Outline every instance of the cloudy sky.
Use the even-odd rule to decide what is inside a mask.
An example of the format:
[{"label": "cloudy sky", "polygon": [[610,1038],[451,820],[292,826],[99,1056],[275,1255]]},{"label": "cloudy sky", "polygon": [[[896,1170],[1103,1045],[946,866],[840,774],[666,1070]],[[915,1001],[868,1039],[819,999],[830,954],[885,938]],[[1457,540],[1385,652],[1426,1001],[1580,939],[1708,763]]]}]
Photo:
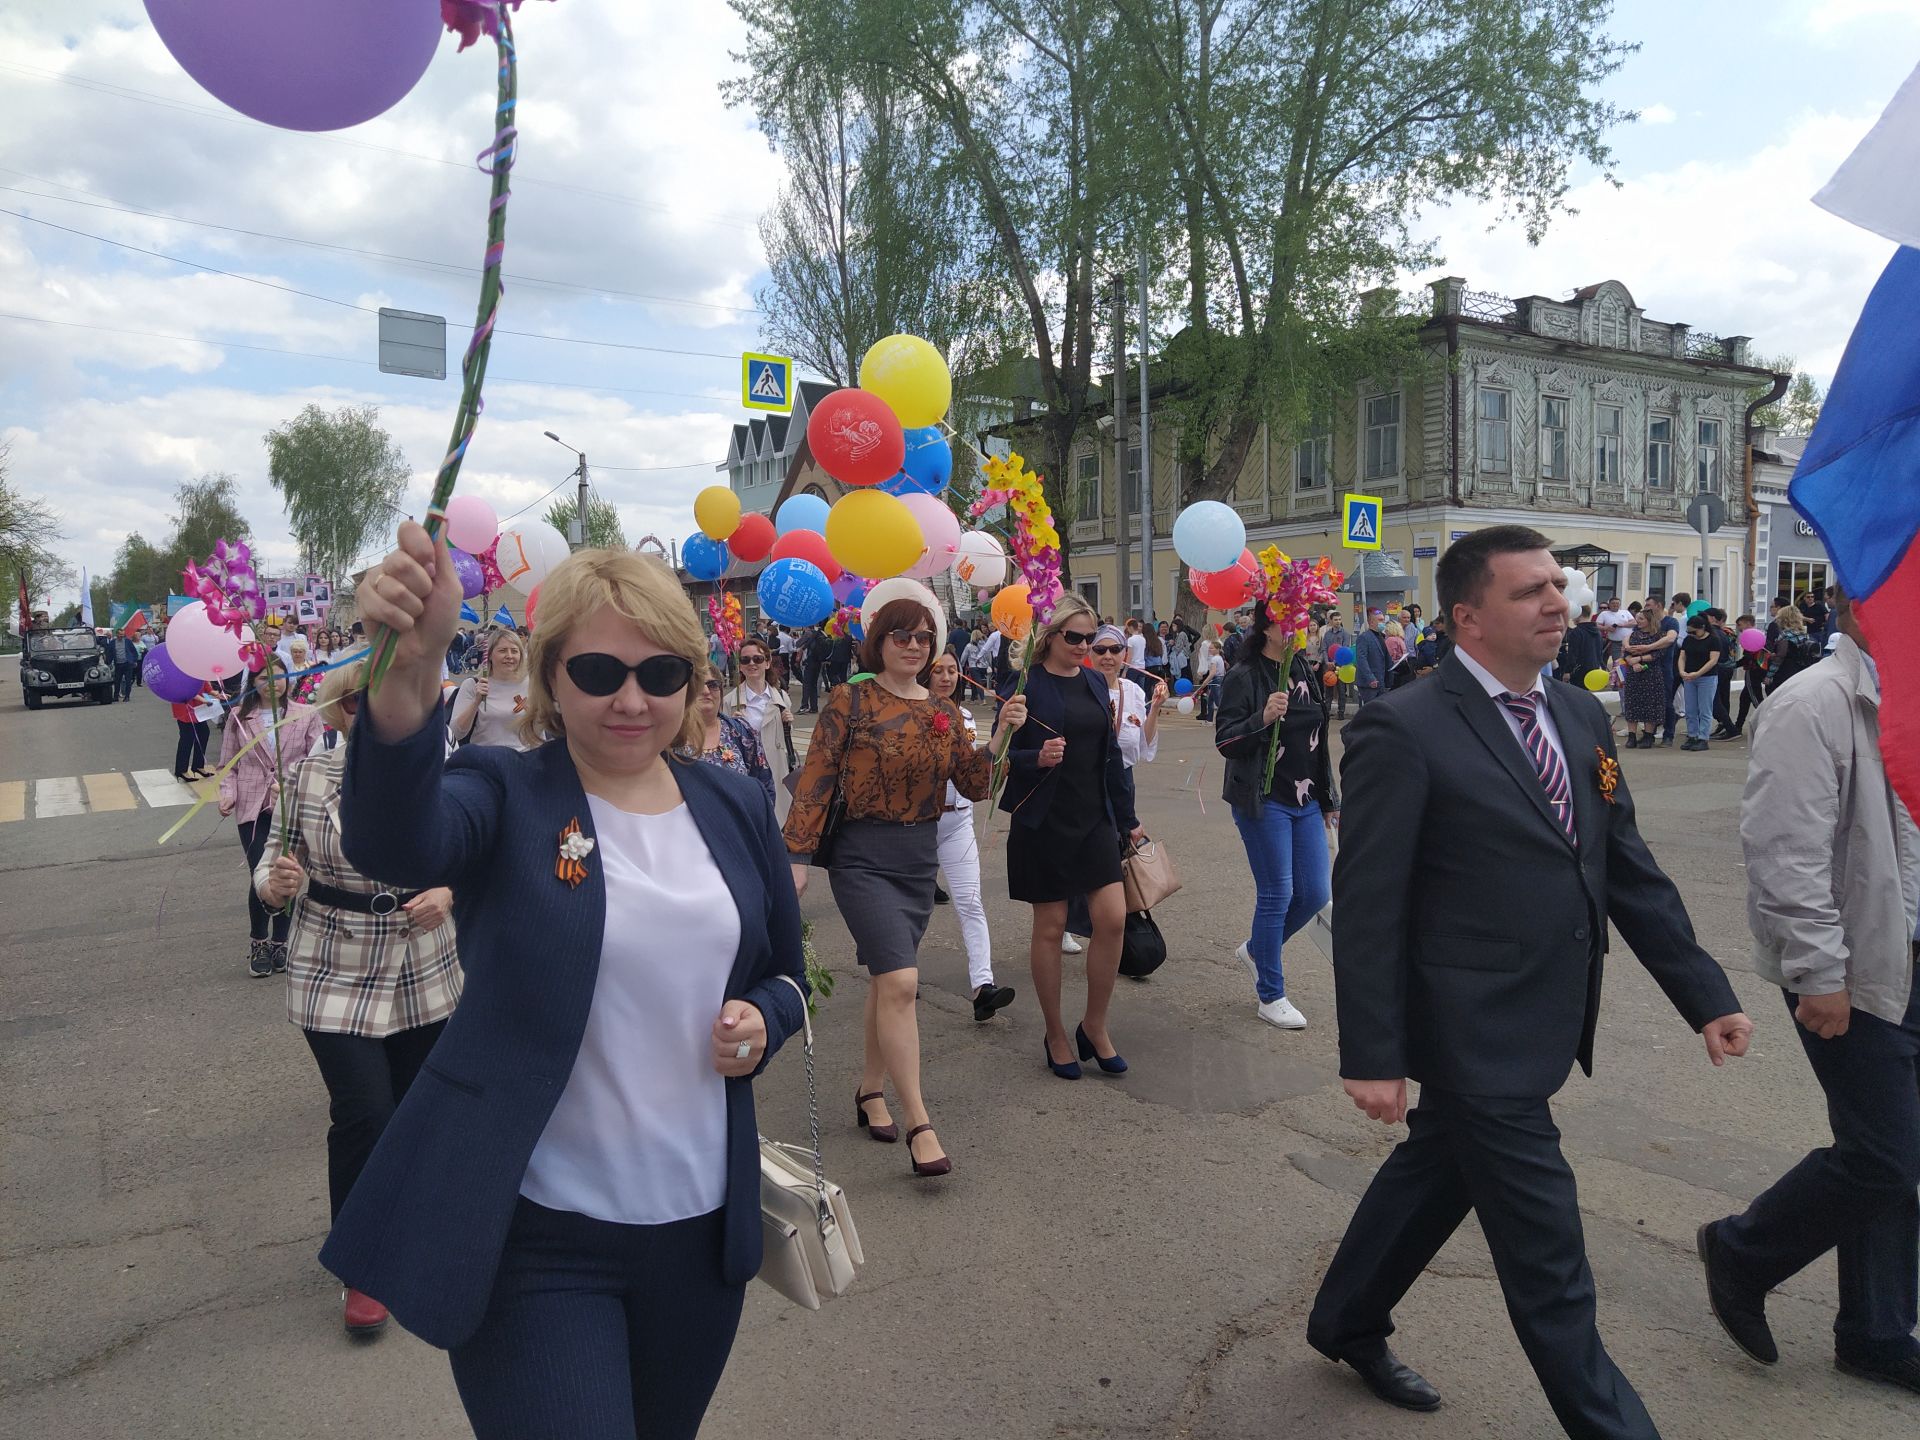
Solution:
[{"label": "cloudy sky", "polygon": [[[489,136],[493,69],[484,50],[457,56],[449,36],[417,89],[384,116],[351,130],[316,136],[267,128],[227,112],[179,69],[148,25],[140,0],[17,0],[0,10],[0,70],[10,95],[0,133],[0,425],[14,482],[60,510],[71,560],[102,572],[129,530],[163,536],[175,484],[209,470],[231,470],[270,563],[292,560],[260,437],[306,404],[375,403],[417,471],[409,507],[422,506],[457,400],[457,384],[380,374],[374,364],[376,309],[386,306],[471,319],[488,181],[470,163]],[[493,350],[486,411],[461,479],[504,514],[538,505],[574,466],[546,429],[587,452],[599,493],[620,506],[629,538],[688,530],[692,492],[712,479],[737,411],[738,353],[758,342],[752,294],[764,271],[755,223],[781,172],[748,114],[727,110],[716,93],[742,37],[722,1],[563,0],[526,9],[520,23],[522,147],[509,230],[507,304]],[[1427,217],[1452,272],[1501,293],[1558,295],[1602,278],[1621,279],[1651,316],[1755,341],[1826,377],[1889,247],[1808,203],[1920,57],[1920,7],[1907,0],[1621,0],[1615,30],[1644,47],[1611,83],[1611,96],[1643,117],[1616,137],[1620,188],[1584,176],[1568,218],[1538,248],[1469,207]],[[197,270],[144,250],[270,282],[281,290]],[[465,332],[449,328],[454,369]]]}]

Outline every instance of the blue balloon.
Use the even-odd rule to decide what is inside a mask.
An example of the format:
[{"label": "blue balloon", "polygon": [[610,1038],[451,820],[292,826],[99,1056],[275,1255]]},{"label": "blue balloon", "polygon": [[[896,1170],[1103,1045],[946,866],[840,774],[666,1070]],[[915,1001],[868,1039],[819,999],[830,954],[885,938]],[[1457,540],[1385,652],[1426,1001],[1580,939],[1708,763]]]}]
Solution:
[{"label": "blue balloon", "polygon": [[1198,501],[1186,507],[1175,519],[1172,535],[1176,555],[1192,570],[1214,572],[1229,569],[1236,563],[1247,544],[1244,521],[1231,507],[1218,501]]},{"label": "blue balloon", "polygon": [[799,529],[823,534],[830,507],[828,501],[818,495],[808,494],[796,494],[782,502],[775,513],[776,534],[783,535]]},{"label": "blue balloon", "polygon": [[1336,666],[1344,666],[1354,664],[1356,658],[1354,649],[1349,646],[1341,646],[1336,648],[1333,656]]},{"label": "blue balloon", "polygon": [[1176,696],[1184,696],[1190,694],[1194,688],[1193,682],[1189,678],[1181,677],[1175,681],[1174,692]]},{"label": "blue balloon", "polygon": [[903,470],[891,479],[881,482],[879,489],[897,496],[913,493],[939,494],[950,485],[952,474],[952,452],[945,434],[937,425],[906,430],[905,435],[905,458]]},{"label": "blue balloon", "polygon": [[810,561],[798,558],[785,558],[771,563],[762,571],[757,584],[757,592],[762,612],[778,624],[790,626],[810,625],[826,619],[835,609],[830,585],[821,569]]},{"label": "blue balloon", "polygon": [[684,541],[681,548],[681,562],[695,580],[714,581],[724,575],[732,559],[731,553],[724,542],[712,540],[702,533],[696,532]]}]

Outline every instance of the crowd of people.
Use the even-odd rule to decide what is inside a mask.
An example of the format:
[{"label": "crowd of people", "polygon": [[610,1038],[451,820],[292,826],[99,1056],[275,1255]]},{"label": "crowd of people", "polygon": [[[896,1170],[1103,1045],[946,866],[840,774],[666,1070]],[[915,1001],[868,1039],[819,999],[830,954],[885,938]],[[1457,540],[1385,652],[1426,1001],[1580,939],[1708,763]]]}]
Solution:
[{"label": "crowd of people", "polygon": [[[1392,1310],[1470,1208],[1478,1213],[1525,1350],[1568,1434],[1647,1437],[1658,1431],[1601,1343],[1573,1188],[1548,1107],[1575,1062],[1590,1069],[1607,925],[1616,926],[1718,1063],[1746,1052],[1753,1028],[1636,829],[1615,725],[1584,677],[1603,670],[1635,749],[1685,711],[1692,740],[1741,731],[1759,703],[1745,820],[1759,971],[1780,986],[1835,1117],[1835,1138],[1743,1213],[1701,1227],[1709,1307],[1748,1355],[1772,1359],[1765,1293],[1832,1247],[1842,1251],[1838,1362],[1852,1373],[1920,1390],[1915,1293],[1920,1284],[1920,1014],[1910,945],[1920,913],[1920,837],[1878,773],[1873,661],[1845,600],[1775,606],[1761,649],[1739,644],[1747,623],[1681,597],[1570,615],[1561,573],[1533,531],[1501,526],[1454,543],[1439,568],[1439,616],[1412,605],[1319,615],[1300,645],[1260,607],[1212,627],[1105,620],[1074,594],[1059,600],[1030,653],[914,597],[889,600],[853,638],[770,627],[718,652],[671,573],[640,555],[582,551],[546,579],[537,629],[459,642],[457,585],[444,553],[413,524],[359,591],[360,614],[398,636],[395,666],[373,695],[357,663],[330,670],[303,704],[278,654],[224,714],[220,796],[249,864],[250,971],[288,974],[288,1004],[330,1096],[328,1267],[344,1281],[346,1328],[375,1335],[390,1315],[445,1350],[477,1436],[693,1434],[720,1375],[761,1249],[752,1080],[803,1022],[807,985],[800,908],[819,869],[866,978],[853,1124],[935,1186],[955,1165],[933,1118],[920,1041],[920,946],[944,901],[963,940],[974,1021],[989,1024],[1018,998],[997,976],[984,894],[983,844],[1003,846],[1006,898],[1029,907],[1027,959],[1049,1076],[1127,1075],[1117,983],[1130,922],[1123,863],[1146,838],[1134,770],[1155,760],[1176,687],[1210,728],[1251,880],[1241,960],[1258,1020],[1285,1031],[1310,1024],[1287,994],[1284,946],[1332,902],[1341,1080],[1361,1111],[1409,1130],[1366,1194],[1315,1301],[1306,1338],[1392,1404],[1429,1410],[1439,1394],[1387,1346]],[[1502,915],[1480,902],[1485,874],[1510,876],[1530,905]],[[1084,989],[1071,1000],[1064,956],[1080,952]],[[990,802],[1007,818],[982,836],[974,807]],[[1738,717],[1728,713],[1729,673],[1746,678]],[[817,715],[802,748],[792,717]]]}]

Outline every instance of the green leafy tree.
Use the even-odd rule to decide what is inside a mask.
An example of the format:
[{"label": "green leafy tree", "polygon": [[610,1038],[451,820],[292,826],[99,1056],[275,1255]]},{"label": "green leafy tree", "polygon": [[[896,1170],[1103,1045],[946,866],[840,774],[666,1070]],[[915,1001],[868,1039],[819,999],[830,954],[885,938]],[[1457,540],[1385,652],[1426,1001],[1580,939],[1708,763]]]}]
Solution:
[{"label": "green leafy tree", "polygon": [[[616,506],[597,495],[589,494],[587,509],[587,545],[592,548],[627,549],[628,545]],[[554,502],[545,513],[544,519],[564,536],[570,537],[578,506],[576,499],[570,498]]]},{"label": "green leafy tree", "polygon": [[372,539],[388,532],[412,472],[398,446],[378,422],[377,406],[343,407],[330,414],[310,404],[293,419],[266,434],[270,482],[285,498],[289,525],[310,570],[339,582]]},{"label": "green leafy tree", "polygon": [[144,604],[163,604],[167,594],[178,590],[179,570],[169,564],[169,554],[155,547],[136,531],[125,537],[116,553],[115,563],[108,586],[114,599]]},{"label": "green leafy tree", "polygon": [[170,582],[175,582],[187,561],[206,558],[220,538],[233,542],[252,540],[252,529],[238,508],[237,478],[228,472],[212,472],[176,486],[173,530],[165,551]]},{"label": "green leafy tree", "polygon": [[[1793,357],[1782,357],[1775,360],[1762,360],[1755,362],[1782,375],[1791,374],[1792,378],[1785,395],[1778,401],[1755,412],[1754,425],[1776,429],[1789,436],[1804,437],[1810,435],[1818,419],[1825,400],[1825,391],[1807,372],[1796,370]],[[1754,400],[1763,397],[1770,386],[1750,391]]]},{"label": "green leafy tree", "polygon": [[63,534],[52,506],[17,489],[8,476],[8,449],[0,444],[0,574],[5,580],[7,613],[11,615],[16,607],[12,597],[23,579],[33,599],[67,587],[78,579],[72,567],[52,549]]}]

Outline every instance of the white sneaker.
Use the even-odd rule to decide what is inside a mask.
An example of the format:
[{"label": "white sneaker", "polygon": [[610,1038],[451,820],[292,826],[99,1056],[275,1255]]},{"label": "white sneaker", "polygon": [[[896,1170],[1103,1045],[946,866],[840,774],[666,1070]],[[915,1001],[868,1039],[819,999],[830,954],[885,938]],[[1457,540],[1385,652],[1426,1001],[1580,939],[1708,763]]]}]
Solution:
[{"label": "white sneaker", "polygon": [[1257,985],[1258,979],[1257,965],[1251,954],[1248,942],[1242,941],[1236,951],[1236,956],[1245,966]]},{"label": "white sneaker", "polygon": [[1306,1028],[1308,1022],[1304,1015],[1283,995],[1274,1001],[1261,1003],[1258,1007],[1258,1015],[1261,1020],[1284,1030],[1300,1030]]},{"label": "white sneaker", "polygon": [[1083,954],[1084,946],[1077,937],[1070,933],[1064,933],[1061,948],[1063,954]]}]

